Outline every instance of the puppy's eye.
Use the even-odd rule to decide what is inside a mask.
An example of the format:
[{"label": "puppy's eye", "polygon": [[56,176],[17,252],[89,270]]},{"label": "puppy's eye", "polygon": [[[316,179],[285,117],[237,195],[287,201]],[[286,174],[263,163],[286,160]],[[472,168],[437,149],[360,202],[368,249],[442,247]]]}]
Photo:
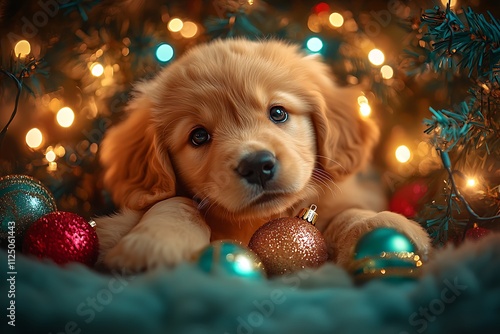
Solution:
[{"label": "puppy's eye", "polygon": [[285,122],[288,118],[288,114],[284,107],[280,106],[272,106],[270,110],[270,118],[273,122],[277,123],[281,123]]},{"label": "puppy's eye", "polygon": [[191,142],[194,146],[198,146],[202,145],[206,143],[211,139],[210,135],[205,128],[200,127],[195,129],[191,132],[190,137]]}]

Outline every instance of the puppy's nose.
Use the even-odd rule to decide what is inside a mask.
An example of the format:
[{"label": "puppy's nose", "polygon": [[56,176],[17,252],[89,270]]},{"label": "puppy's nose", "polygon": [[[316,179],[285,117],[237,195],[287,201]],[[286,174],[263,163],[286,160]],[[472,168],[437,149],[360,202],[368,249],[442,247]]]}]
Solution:
[{"label": "puppy's nose", "polygon": [[266,182],[272,179],[276,172],[277,168],[278,162],[275,157],[271,152],[264,150],[248,154],[241,160],[236,170],[241,177],[247,180],[251,184],[259,184],[262,186],[264,186]]}]

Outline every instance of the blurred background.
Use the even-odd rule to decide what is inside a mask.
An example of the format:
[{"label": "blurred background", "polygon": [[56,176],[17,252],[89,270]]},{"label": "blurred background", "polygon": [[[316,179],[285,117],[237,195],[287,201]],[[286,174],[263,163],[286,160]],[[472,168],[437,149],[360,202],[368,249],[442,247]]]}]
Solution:
[{"label": "blurred background", "polygon": [[[451,149],[449,139],[445,142],[457,172],[457,185],[479,215],[492,216],[500,212],[499,131],[497,61],[490,55],[498,51],[500,36],[499,24],[491,20],[500,17],[500,5],[497,1],[477,0],[450,0],[450,11],[460,19],[451,23],[446,13],[447,1],[345,1],[185,0],[181,1],[141,0],[58,0],[18,1],[0,0],[0,102],[0,128],[12,123],[2,132],[0,154],[0,175],[29,174],[44,183],[57,199],[58,210],[74,212],[87,218],[116,210],[102,184],[102,175],[98,160],[100,143],[107,129],[120,121],[134,82],[152,77],[194,45],[216,38],[243,36],[250,38],[279,38],[300,44],[306,52],[320,54],[331,67],[339,85],[360,85],[365,93],[357,99],[360,113],[377,121],[382,128],[382,139],[374,156],[375,173],[365,176],[385,187],[392,210],[419,220],[433,233],[437,243],[456,242],[476,222],[466,210],[460,210],[460,200],[455,194],[436,148],[436,130],[441,129],[423,121],[433,116],[429,108],[450,110],[473,97],[480,114],[455,115],[459,126],[472,126],[455,137],[463,140]],[[466,13],[470,10],[472,14],[484,15],[484,23],[469,27]],[[488,229],[497,229],[498,218],[478,222]],[[450,50],[450,38],[464,38],[464,42]],[[449,44],[441,44],[443,52],[437,52],[433,42],[442,40]],[[482,122],[481,131],[473,132],[473,121]],[[470,44],[475,39],[485,42],[481,47]],[[463,61],[468,53],[475,57],[467,63]],[[490,32],[483,36],[478,31]]]}]

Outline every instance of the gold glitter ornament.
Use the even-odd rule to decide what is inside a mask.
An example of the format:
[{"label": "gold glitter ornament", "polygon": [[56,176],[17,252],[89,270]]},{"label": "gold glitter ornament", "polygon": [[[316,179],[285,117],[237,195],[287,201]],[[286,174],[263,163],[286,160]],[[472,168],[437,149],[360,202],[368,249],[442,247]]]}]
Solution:
[{"label": "gold glitter ornament", "polygon": [[320,266],[327,261],[328,256],[326,243],[321,233],[314,225],[318,215],[316,212],[317,207],[314,204],[307,208],[302,209],[296,217],[290,217],[278,218],[270,221],[259,228],[252,237],[249,243],[249,248],[258,255],[263,264],[268,276],[274,276],[292,273],[307,268],[315,268]]}]

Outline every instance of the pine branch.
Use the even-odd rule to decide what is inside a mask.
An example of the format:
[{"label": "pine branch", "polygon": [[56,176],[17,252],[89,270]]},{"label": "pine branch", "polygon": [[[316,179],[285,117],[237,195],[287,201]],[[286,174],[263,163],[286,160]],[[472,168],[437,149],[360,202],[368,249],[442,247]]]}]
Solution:
[{"label": "pine branch", "polygon": [[422,16],[422,24],[421,28],[427,28],[427,32],[421,40],[429,42],[433,49],[432,53],[433,67],[438,69],[444,63],[455,60],[458,69],[468,71],[468,76],[485,77],[492,81],[497,75],[500,67],[500,23],[488,12],[490,22],[481,14],[474,13],[470,7],[465,13],[465,22],[454,12],[448,6],[445,12],[437,7],[431,10],[426,10]]},{"label": "pine branch", "polygon": [[16,88],[16,92],[14,106],[10,116],[7,122],[4,126],[0,132],[0,150],[4,139],[10,125],[16,116],[19,104],[20,95],[21,95],[23,88],[25,88],[32,92],[25,84],[23,81],[24,79],[29,77],[36,69],[40,62],[40,61],[33,58],[26,59],[23,63],[20,58],[19,56],[13,64],[13,69],[9,70],[5,70],[0,67],[0,72],[14,82]]},{"label": "pine branch", "polygon": [[[430,106],[432,117],[423,121],[427,128],[424,132],[431,135],[431,141],[439,153],[448,178],[443,196],[445,203],[428,205],[427,216],[424,221],[435,243],[442,244],[447,241],[449,229],[466,231],[474,223],[490,223],[500,219],[497,209],[493,216],[482,217],[473,210],[468,198],[462,194],[457,184],[456,177],[465,177],[461,169],[467,165],[465,159],[473,159],[475,167],[479,170],[494,170],[495,158],[488,159],[490,153],[497,156],[500,152],[500,112],[498,75],[500,66],[500,23],[489,13],[489,22],[482,14],[476,14],[469,8],[462,17],[450,9],[449,4],[444,12],[437,8],[425,11],[421,18],[422,22],[421,26],[426,32],[421,39],[428,48],[426,60],[427,68],[445,72],[450,69],[466,73],[476,84],[469,89],[469,96],[452,109],[436,110]],[[499,185],[492,187],[486,185],[484,191],[478,191],[483,197],[482,202],[498,202],[498,191],[494,191]],[[454,159],[453,164],[449,154],[453,153]]]},{"label": "pine branch", "polygon": [[424,124],[429,127],[423,132],[430,134],[434,133],[433,139],[435,146],[439,147],[445,151],[448,152],[455,148],[456,145],[467,145],[472,140],[476,143],[483,142],[490,132],[488,130],[487,121],[481,112],[481,110],[475,103],[475,99],[470,99],[469,103],[463,102],[456,108],[452,111],[444,110],[436,110],[431,107],[429,109],[433,115],[431,119],[424,119]]}]

